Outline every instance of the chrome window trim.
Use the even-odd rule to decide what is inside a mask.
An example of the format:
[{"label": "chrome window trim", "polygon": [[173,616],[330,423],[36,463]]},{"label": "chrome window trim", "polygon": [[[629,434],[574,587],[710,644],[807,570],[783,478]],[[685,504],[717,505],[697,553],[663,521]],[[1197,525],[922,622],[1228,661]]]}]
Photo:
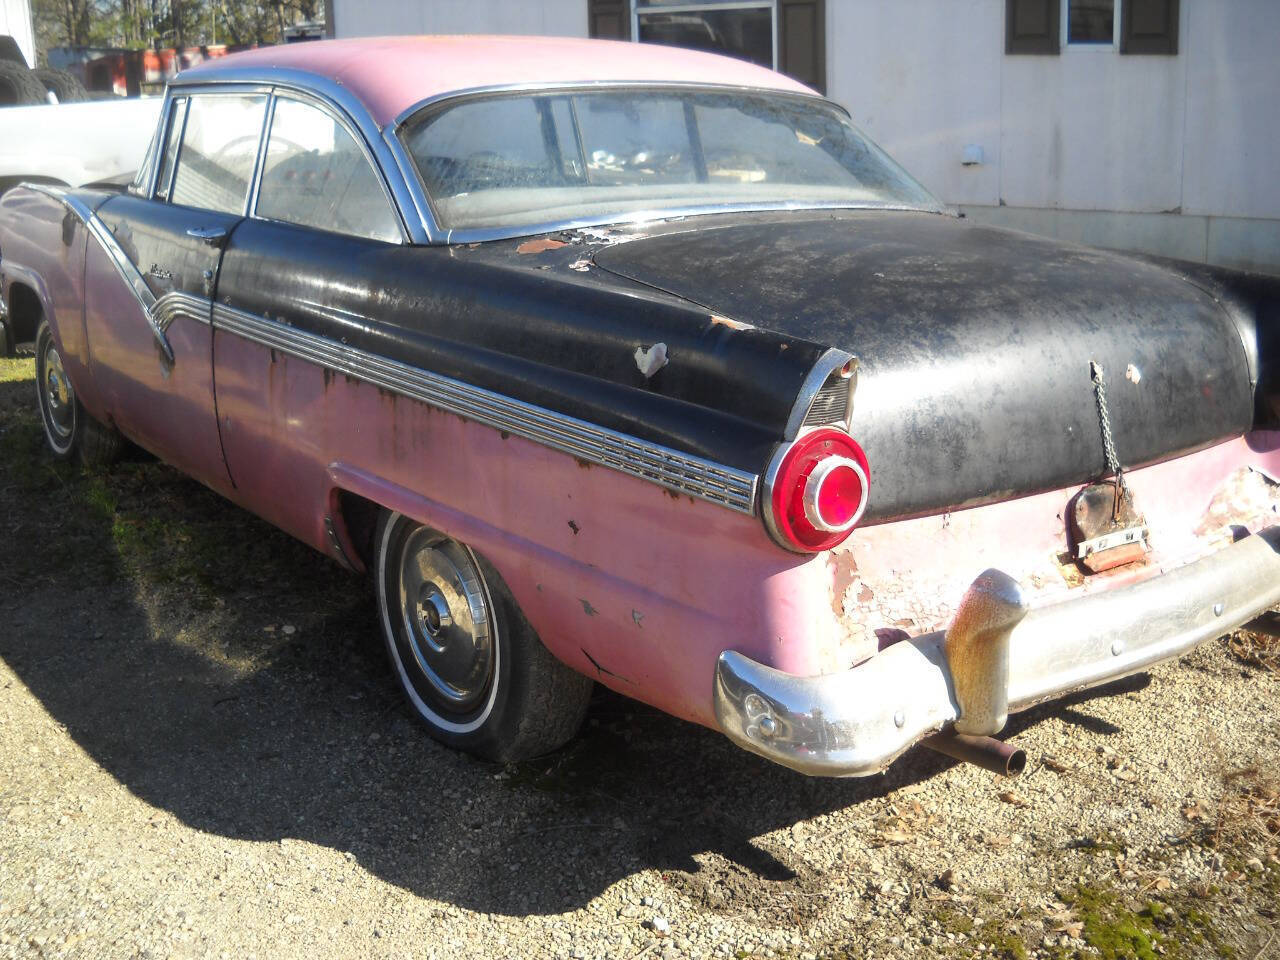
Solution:
[{"label": "chrome window trim", "polygon": [[265,96],[266,100],[264,107],[264,122],[259,131],[258,152],[248,185],[245,202],[241,208],[240,217],[245,216],[248,200],[252,196],[257,159],[260,159],[266,126],[265,120],[270,111],[271,99],[271,87],[227,89],[219,84],[192,86],[179,93],[171,90],[167,91],[166,96],[186,96],[188,101],[183,120],[183,128],[180,134],[178,151],[170,178],[166,197],[160,201],[175,207],[212,213],[234,216],[234,212],[217,210],[211,208],[177,203],[171,198],[185,143],[185,132],[189,120],[191,101],[194,97],[225,96],[251,97],[257,95]]},{"label": "chrome window trim", "polygon": [[[285,224],[303,229],[323,230],[324,228],[261,216],[256,210],[261,191],[261,182],[265,169],[265,162],[274,120],[276,105],[279,99],[289,100],[317,109],[336,122],[351,136],[375,176],[400,233],[400,245],[411,242],[410,232],[404,215],[395,200],[387,181],[363,135],[347,117],[323,98],[307,91],[281,86],[274,89],[269,108],[266,132],[262,142],[252,190],[252,201],[246,215],[252,219]],[[340,231],[328,231],[343,236],[368,239]]]},{"label": "chrome window trim", "polygon": [[779,211],[813,211],[829,209],[867,209],[935,213],[946,213],[949,209],[941,203],[935,208],[900,205],[871,206],[846,204],[745,203],[676,207],[510,227],[446,230],[437,223],[420,177],[399,136],[401,126],[419,111],[455,99],[509,93],[533,93],[578,90],[586,92],[611,89],[698,90],[780,96],[807,102],[817,101],[830,106],[851,119],[848,109],[819,93],[756,86],[688,81],[574,81],[483,85],[442,92],[413,103],[383,127],[377,125],[362,100],[334,79],[294,68],[221,67],[186,78],[181,75],[170,81],[167,95],[201,91],[216,92],[232,86],[271,91],[279,89],[313,95],[350,120],[369,149],[411,243],[438,245],[483,242],[588,227],[629,224],[716,214]]},{"label": "chrome window trim", "polygon": [[182,74],[170,81],[169,90],[176,93],[201,89],[224,89],[229,86],[263,88],[266,92],[287,91],[310,95],[325,104],[340,117],[345,118],[371,156],[375,170],[381,176],[410,243],[421,244],[435,242],[428,231],[412,186],[406,179],[382,130],[373,120],[363,102],[348,89],[332,79],[303,70],[289,68],[219,67],[215,70],[184,78]]},{"label": "chrome window trim", "polygon": [[852,354],[836,348],[830,348],[821,355],[803,381],[788,418],[784,433],[784,440],[791,441],[797,437],[816,396],[830,375],[848,363],[852,364],[849,393],[844,421],[828,425],[833,425],[848,429],[852,415],[853,396],[857,380],[858,358]]},{"label": "chrome window trim", "polygon": [[275,109],[276,97],[274,92],[268,95],[264,113],[263,124],[259,137],[258,149],[256,154],[246,198],[243,216],[252,217],[257,204],[261,175],[263,168]]},{"label": "chrome window trim", "polygon": [[[402,111],[386,127],[383,137],[397,145],[397,162],[402,164],[402,174],[413,187],[414,201],[432,243],[448,244],[482,242],[591,226],[631,223],[673,218],[705,212],[733,212],[742,206],[736,205],[720,210],[690,207],[679,211],[639,212],[621,218],[617,214],[513,227],[450,229],[439,223],[429,193],[417,167],[404,144],[402,134],[404,126],[421,112],[455,100],[465,100],[519,93],[589,92],[634,89],[683,91],[705,89],[715,92],[777,93],[805,100],[823,100],[848,115],[844,108],[815,94],[739,85],[676,81],[649,82],[627,81],[562,81],[558,82],[500,84],[484,85],[439,93],[418,101]],[[775,209],[775,204],[761,209]]]},{"label": "chrome window trim", "polygon": [[509,93],[534,93],[630,89],[683,91],[702,90],[719,93],[738,93],[764,95],[777,95],[807,101],[818,101],[828,104],[851,118],[849,112],[841,105],[817,93],[770,87],[696,81],[663,80],[657,81],[598,80],[594,81],[564,81],[481,85],[438,93],[416,102],[403,110],[386,126],[397,130],[421,110],[450,100]]},{"label": "chrome window trim", "polygon": [[681,81],[577,81],[488,85],[440,93],[419,101],[402,111],[385,129],[384,137],[399,144],[401,157],[410,170],[402,173],[415,190],[415,197],[432,243],[457,244],[485,242],[590,227],[633,224],[716,214],[779,211],[812,211],[842,209],[945,213],[948,208],[940,202],[934,207],[893,204],[874,205],[843,202],[738,202],[722,204],[699,204],[512,226],[456,229],[446,228],[438,222],[427,190],[403,143],[402,134],[404,125],[421,111],[452,101],[515,93],[593,92],[614,90],[699,91],[777,96],[805,102],[819,102],[831,107],[853,122],[849,111],[841,105],[817,93],[733,84]]},{"label": "chrome window trim", "polygon": [[[190,106],[190,96],[183,95],[171,99],[170,105],[171,123],[181,123],[176,143],[174,163],[168,172],[168,177],[164,187],[165,192],[161,202],[170,203],[172,188],[178,165]],[[160,190],[159,177],[163,170],[164,152],[159,157],[152,193],[148,195],[147,199],[156,199],[155,193]],[[172,115],[177,101],[181,101],[181,118]],[[164,150],[167,152],[169,127],[165,126]]]},{"label": "chrome window trim", "polygon": [[[155,181],[158,177],[170,120],[171,99],[166,95],[162,101],[158,123],[138,171],[135,175],[135,182],[127,188],[127,192],[135,196],[149,198]],[[145,182],[138,182],[136,178],[144,169],[148,173]]]}]

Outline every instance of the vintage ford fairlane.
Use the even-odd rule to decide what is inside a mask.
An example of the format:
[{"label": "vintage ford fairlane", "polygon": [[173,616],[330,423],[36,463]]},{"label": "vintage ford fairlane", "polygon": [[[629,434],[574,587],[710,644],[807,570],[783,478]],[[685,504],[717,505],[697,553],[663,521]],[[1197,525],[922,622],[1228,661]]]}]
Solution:
[{"label": "vintage ford fairlane", "polygon": [[1279,282],[1256,275],[1100,251],[973,224],[945,209],[852,125],[845,110],[781,75],[741,62],[673,48],[574,40],[470,37],[332,41],[251,51],[186,71],[168,87],[156,136],[131,188],[115,191],[19,186],[0,201],[0,291],[7,306],[4,345],[34,344],[40,414],[53,455],[106,462],[127,438],[373,581],[391,667],[415,713],[439,740],[494,760],[530,757],[574,736],[594,682],[723,732],[740,746],[810,775],[873,774],[919,741],[993,766],[1016,767],[1017,753],[993,739],[1012,712],[1142,670],[1247,623],[1280,601]]}]

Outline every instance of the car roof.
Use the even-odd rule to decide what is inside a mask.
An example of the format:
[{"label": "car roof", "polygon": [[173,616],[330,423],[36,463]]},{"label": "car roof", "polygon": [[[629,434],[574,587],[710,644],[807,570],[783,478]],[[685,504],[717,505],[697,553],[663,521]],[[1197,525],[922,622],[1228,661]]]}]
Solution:
[{"label": "car roof", "polygon": [[383,128],[412,106],[423,101],[478,88],[536,86],[545,84],[640,83],[690,83],[719,84],[812,94],[812,90],[779,73],[745,61],[719,55],[660,45],[573,38],[459,35],[453,36],[399,36],[301,42],[258,48],[207,61],[181,73],[175,84],[204,83],[261,73],[264,80],[276,70],[313,75],[320,81],[340,85],[362,102],[377,125]]}]

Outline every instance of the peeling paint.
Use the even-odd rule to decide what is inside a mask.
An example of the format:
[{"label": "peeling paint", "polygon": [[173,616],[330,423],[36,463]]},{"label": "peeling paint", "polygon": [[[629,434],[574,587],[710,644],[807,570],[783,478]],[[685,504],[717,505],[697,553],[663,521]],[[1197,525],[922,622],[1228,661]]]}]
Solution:
[{"label": "peeling paint", "polygon": [[580,272],[584,272],[588,271],[592,263],[591,258],[582,258],[570,264],[570,269]]},{"label": "peeling paint", "polygon": [[631,613],[632,618],[637,628],[642,628],[642,620],[644,619],[644,615],[637,610],[633,609]]},{"label": "peeling paint", "polygon": [[598,615],[598,610],[595,609],[588,600],[579,598],[579,602],[583,605],[584,613],[588,616],[594,616]]},{"label": "peeling paint", "polygon": [[629,679],[603,667],[584,647],[579,647],[583,654],[597,671],[598,676],[610,676],[627,683],[632,683]]},{"label": "peeling paint", "polygon": [[1125,377],[1130,381],[1136,385],[1141,381],[1141,373],[1138,367],[1134,363],[1129,363],[1126,368]]},{"label": "peeling paint", "polygon": [[726,317],[713,314],[709,316],[712,324],[718,326],[724,326],[734,330],[745,330],[754,329],[754,325]]},{"label": "peeling paint", "polygon": [[832,575],[832,591],[831,602],[833,610],[837,617],[844,616],[845,596],[848,590],[857,579],[857,563],[849,552],[833,552],[828,555],[827,563]]},{"label": "peeling paint", "polygon": [[567,524],[572,531],[575,536],[581,531],[579,527],[574,520],[570,519]]},{"label": "peeling paint", "polygon": [[658,342],[647,348],[639,347],[635,351],[634,356],[637,367],[642,375],[648,380],[668,363],[668,355],[666,343]]},{"label": "peeling paint", "polygon": [[550,250],[557,249],[566,245],[563,241],[556,240],[548,237],[542,237],[528,240],[520,244],[516,249],[516,253],[520,255],[525,255],[539,253]]}]

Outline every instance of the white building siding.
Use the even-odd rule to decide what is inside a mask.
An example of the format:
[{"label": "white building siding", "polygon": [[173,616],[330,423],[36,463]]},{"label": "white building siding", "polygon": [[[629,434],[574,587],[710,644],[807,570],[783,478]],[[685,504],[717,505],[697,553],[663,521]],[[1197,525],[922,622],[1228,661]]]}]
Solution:
[{"label": "white building siding", "polygon": [[[1004,39],[1004,0],[905,0],[893,4],[875,0],[828,0],[827,59],[828,95],[849,109],[856,124],[886,149],[933,192],[948,202],[995,205],[999,202],[1001,65]],[[971,168],[960,165],[965,144],[981,144],[987,161]]]},{"label": "white building siding", "polygon": [[1188,10],[1186,67],[1187,71],[1183,213],[1240,217],[1280,218],[1280,4],[1274,0],[1197,0],[1184,3]]},{"label": "white building siding", "polygon": [[587,36],[587,0],[425,0],[333,0],[335,36],[341,37],[404,34],[509,34]]},{"label": "white building siding", "polygon": [[[1183,0],[1180,6],[1179,53],[1174,56],[1121,55],[1118,51],[1063,48],[1059,56],[1004,54],[1005,0],[828,0],[828,94],[849,108],[856,122],[945,201],[962,206],[973,218],[1094,244],[1280,271],[1280,46],[1280,3],[1275,0]],[[964,167],[960,162],[967,144],[982,147],[984,164]]]}]

